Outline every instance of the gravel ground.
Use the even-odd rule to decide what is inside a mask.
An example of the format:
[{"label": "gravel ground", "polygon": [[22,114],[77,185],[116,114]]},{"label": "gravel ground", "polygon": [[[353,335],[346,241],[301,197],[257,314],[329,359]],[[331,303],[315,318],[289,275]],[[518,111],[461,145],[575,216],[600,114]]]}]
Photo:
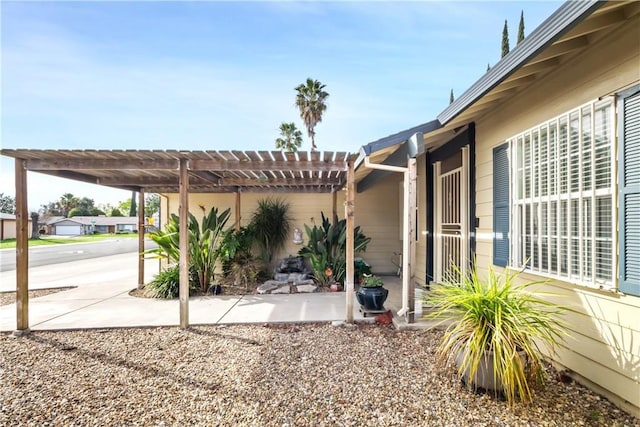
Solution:
[{"label": "gravel ground", "polygon": [[[37,290],[29,291],[29,300],[36,298],[55,293],[75,288],[73,287],[62,287],[60,288],[53,288]],[[11,291],[9,292],[0,292],[0,306],[8,305],[16,302],[16,291]]]},{"label": "gravel ground", "polygon": [[174,328],[132,329],[50,332],[35,332],[21,339],[0,334],[0,425],[191,425],[304,426],[568,426],[575,425],[638,426],[640,422],[590,391],[574,383],[565,384],[552,379],[548,386],[536,392],[536,402],[529,406],[517,405],[511,409],[504,402],[483,394],[475,394],[462,387],[451,369],[436,367],[433,349],[441,334],[436,331],[397,331],[388,326],[362,325],[350,328],[318,324],[272,326],[229,326],[193,327],[186,331]]}]

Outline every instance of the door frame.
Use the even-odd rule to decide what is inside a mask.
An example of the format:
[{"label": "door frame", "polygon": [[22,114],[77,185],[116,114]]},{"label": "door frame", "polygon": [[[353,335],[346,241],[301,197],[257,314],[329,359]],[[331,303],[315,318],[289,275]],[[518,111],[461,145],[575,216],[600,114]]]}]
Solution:
[{"label": "door frame", "polygon": [[427,285],[434,281],[435,265],[435,256],[434,252],[435,242],[435,212],[436,206],[434,196],[435,184],[435,166],[436,162],[442,161],[453,155],[464,147],[468,147],[468,170],[466,175],[468,180],[467,220],[468,226],[467,253],[469,261],[474,259],[476,250],[476,228],[480,226],[476,215],[476,179],[475,166],[476,162],[475,143],[475,123],[468,123],[468,127],[439,148],[426,154],[426,222],[427,228],[426,251],[426,274],[425,281]]}]

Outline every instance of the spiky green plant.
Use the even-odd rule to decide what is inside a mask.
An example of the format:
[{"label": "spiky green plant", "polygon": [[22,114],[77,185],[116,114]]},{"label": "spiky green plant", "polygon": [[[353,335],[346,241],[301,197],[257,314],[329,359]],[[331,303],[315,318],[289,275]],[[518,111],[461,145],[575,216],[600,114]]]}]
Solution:
[{"label": "spiky green plant", "polygon": [[541,345],[552,351],[562,338],[564,328],[559,316],[565,309],[540,297],[555,295],[547,292],[530,292],[527,288],[544,282],[518,282],[516,278],[520,272],[506,269],[498,275],[490,265],[486,278],[481,278],[474,263],[470,274],[466,276],[454,265],[455,275],[461,279],[458,283],[446,283],[429,292],[424,301],[437,308],[426,317],[444,322],[451,321],[451,326],[447,329],[437,350],[440,362],[446,362],[458,359],[458,374],[462,377],[468,375],[469,386],[473,387],[478,369],[488,352],[493,352],[493,383],[500,386],[509,404],[513,404],[518,396],[524,403],[533,402],[532,388],[530,384],[531,380],[544,381]]},{"label": "spiky green plant", "polygon": [[274,255],[283,248],[290,231],[290,226],[291,220],[289,214],[289,204],[280,199],[265,198],[258,201],[257,207],[252,215],[249,227],[256,243],[259,247],[260,251],[260,258],[269,264],[272,260]]},{"label": "spiky green plant", "polygon": [[[189,213],[188,235],[189,249],[189,268],[196,272],[198,285],[203,293],[207,291],[213,278],[215,264],[219,256],[218,246],[222,237],[225,227],[230,215],[230,208],[218,214],[218,209],[214,206],[209,213],[203,216],[200,224],[193,214]],[[159,246],[144,253],[163,258],[168,258],[172,262],[178,263],[180,258],[179,241],[179,217],[173,213],[164,231],[160,230],[150,233],[150,237]]]},{"label": "spiky green plant", "polygon": [[[155,298],[170,299],[178,297],[179,293],[179,265],[172,265],[167,268],[156,275],[153,280],[146,284],[144,288],[144,293],[149,296]],[[198,284],[190,278],[189,285],[189,293],[192,294],[199,290]]]},{"label": "spiky green plant", "polygon": [[[322,285],[326,285],[333,280],[340,282],[344,282],[346,270],[346,220],[339,220],[335,214],[332,223],[321,211],[322,225],[310,227],[305,224],[305,230],[307,237],[307,244],[299,250],[299,255],[308,259],[314,272],[315,280]],[[354,253],[364,252],[371,239],[363,234],[359,226],[354,228]]]}]

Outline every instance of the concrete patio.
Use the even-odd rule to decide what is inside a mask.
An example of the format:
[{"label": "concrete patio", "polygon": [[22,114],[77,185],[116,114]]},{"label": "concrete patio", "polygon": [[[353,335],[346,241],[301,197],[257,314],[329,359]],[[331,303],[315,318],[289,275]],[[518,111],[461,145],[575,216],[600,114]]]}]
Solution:
[{"label": "concrete patio", "polygon": [[[76,288],[32,299],[29,303],[29,322],[31,330],[53,330],[161,326],[179,326],[179,301],[130,297],[129,292],[136,287],[137,273],[137,256],[131,253],[101,258],[98,267],[96,259],[30,268],[30,290],[70,286],[76,286]],[[328,322],[345,320],[346,303],[344,292],[329,293],[228,296],[191,297],[189,301],[190,325],[216,324]],[[385,307],[395,313],[401,306],[401,278],[387,275],[383,280],[390,293]],[[16,329],[16,303],[0,307],[0,331],[12,331]],[[0,273],[0,291],[10,291],[15,289],[15,271]],[[149,259],[145,264],[146,280],[151,279],[158,270],[158,261]],[[356,303],[353,318],[357,321],[373,321],[373,317],[364,318]],[[394,321],[398,326],[403,327],[403,320],[394,315]],[[100,268],[93,272],[87,268]]]}]

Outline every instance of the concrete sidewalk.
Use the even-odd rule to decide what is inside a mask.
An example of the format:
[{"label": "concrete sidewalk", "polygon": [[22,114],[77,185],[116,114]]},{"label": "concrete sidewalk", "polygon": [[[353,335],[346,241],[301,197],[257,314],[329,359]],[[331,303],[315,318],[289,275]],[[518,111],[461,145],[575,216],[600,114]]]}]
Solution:
[{"label": "concrete sidewalk", "polygon": [[[73,272],[85,271],[87,260],[30,269],[30,290],[56,286],[77,286],[76,288],[33,299],[29,303],[29,322],[31,330],[52,330],[100,328],[160,326],[179,326],[179,301],[131,297],[128,292],[136,287],[137,275],[137,259],[135,253],[102,258],[99,262],[93,261],[93,268],[100,268],[100,273],[92,272],[79,275]],[[191,325],[210,324],[305,322],[326,322],[344,320],[346,316],[346,297],[344,292],[328,293],[192,297],[189,301],[189,317]],[[0,307],[0,331],[12,331],[16,329],[16,304]],[[391,292],[386,307],[395,309],[399,298],[399,278],[393,276],[384,282]],[[158,270],[157,260],[150,260],[145,263],[147,280],[151,279]],[[15,271],[11,288],[5,281],[9,279],[9,274],[2,276],[2,290],[15,289]],[[359,311],[357,302],[354,302],[354,318],[361,321],[365,319]],[[53,271],[65,272],[61,277]]]}]

